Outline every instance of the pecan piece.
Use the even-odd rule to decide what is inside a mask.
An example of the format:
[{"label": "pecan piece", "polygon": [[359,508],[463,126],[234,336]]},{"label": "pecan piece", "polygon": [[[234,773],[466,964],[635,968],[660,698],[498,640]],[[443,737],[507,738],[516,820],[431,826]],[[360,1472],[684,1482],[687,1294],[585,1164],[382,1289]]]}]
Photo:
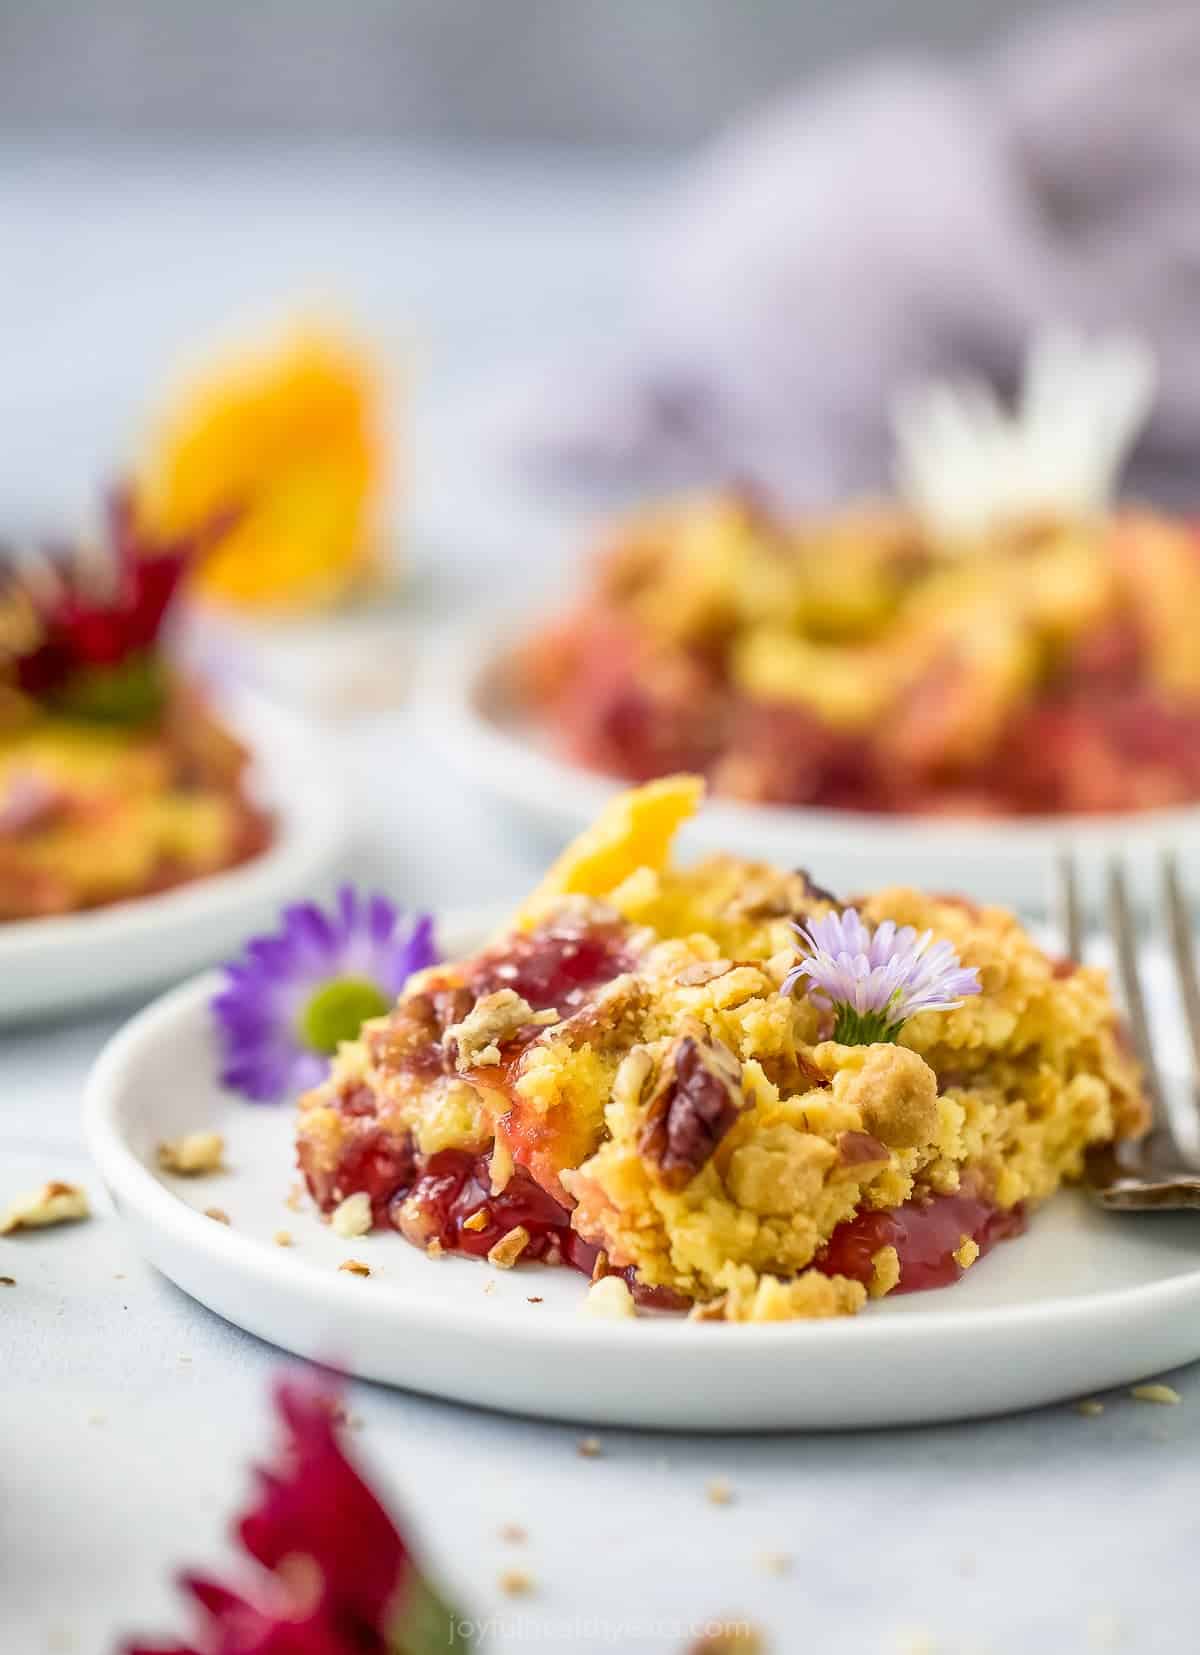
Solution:
[{"label": "pecan piece", "polygon": [[816,883],[806,869],[799,868],[794,870],[797,877],[803,881],[808,899],[828,903],[836,907],[841,906],[840,899],[832,892]]},{"label": "pecan piece", "polygon": [[659,1182],[670,1189],[682,1189],[702,1170],[745,1105],[740,1064],[729,1048],[697,1028],[697,1033],[681,1035],[665,1062],[649,1099],[638,1147],[641,1157],[651,1165]]}]

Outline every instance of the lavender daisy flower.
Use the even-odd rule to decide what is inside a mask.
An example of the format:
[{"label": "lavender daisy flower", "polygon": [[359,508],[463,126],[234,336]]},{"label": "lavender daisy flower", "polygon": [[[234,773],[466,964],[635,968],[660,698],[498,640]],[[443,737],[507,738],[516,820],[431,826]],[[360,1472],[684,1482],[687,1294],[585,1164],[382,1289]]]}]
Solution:
[{"label": "lavender daisy flower", "polygon": [[808,952],[784,979],[783,992],[790,993],[802,978],[808,978],[813,1002],[836,1013],[833,1038],[844,1045],[895,1042],[906,1019],[922,1011],[954,1009],[982,989],[976,969],[963,967],[952,945],[944,940],[934,943],[932,930],[919,935],[912,926],[898,927],[889,919],[871,931],[853,907],[794,927]]},{"label": "lavender daisy flower", "polygon": [[380,894],[361,895],[349,886],[341,888],[332,914],[309,902],[285,908],[279,933],[250,939],[240,959],[225,965],[225,984],[210,1002],[221,1052],[221,1082],[256,1102],[274,1102],[312,1087],[324,1077],[340,1042],[355,1038],[364,1021],[388,1011],[409,975],[437,961],[431,915],[419,914],[405,927],[400,911]]}]

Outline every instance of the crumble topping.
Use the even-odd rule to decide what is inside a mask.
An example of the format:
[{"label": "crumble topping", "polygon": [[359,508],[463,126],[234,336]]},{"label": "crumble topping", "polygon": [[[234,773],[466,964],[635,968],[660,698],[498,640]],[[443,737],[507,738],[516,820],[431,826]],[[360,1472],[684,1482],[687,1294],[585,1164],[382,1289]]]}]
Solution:
[{"label": "crumble topping", "polygon": [[982,991],[955,1007],[915,1012],[895,1040],[852,1046],[829,1039],[831,1018],[801,985],[783,990],[798,960],[793,918],[821,919],[829,898],[804,876],[719,854],[681,871],[666,859],[670,833],[695,802],[697,784],[682,777],[615,799],[595,827],[561,858],[507,931],[474,957],[429,968],[412,980],[393,1011],[340,1050],[329,1080],[299,1101],[299,1160],[323,1212],[362,1192],[374,1217],[431,1250],[464,1252],[504,1267],[520,1261],[563,1262],[594,1278],[625,1277],[638,1305],[735,1323],[852,1314],[870,1297],[953,1282],[1065,1180],[1081,1176],[1087,1147],[1142,1130],[1146,1112],[1137,1067],[1125,1046],[1103,972],[1084,965],[1066,977],[1007,911],[893,887],[856,900],[864,924],[930,929],[978,978]]},{"label": "crumble topping", "polygon": [[860,1309],[868,1294],[860,1282],[808,1270],[788,1280],[767,1274],[758,1275],[750,1266],[729,1263],[717,1274],[717,1285],[725,1290],[715,1299],[698,1306],[691,1313],[693,1319],[735,1322],[765,1322],[832,1317],[853,1314]]},{"label": "crumble topping", "polygon": [[342,1261],[338,1266],[338,1270],[358,1277],[369,1277],[372,1273],[370,1267],[363,1261],[351,1258]]},{"label": "crumble topping", "polygon": [[54,1180],[46,1183],[38,1189],[18,1197],[0,1218],[0,1235],[26,1230],[53,1226],[67,1222],[82,1220],[90,1216],[90,1209],[86,1193],[82,1188],[63,1181]]},{"label": "crumble topping", "polygon": [[183,1176],[201,1176],[221,1171],[225,1146],[223,1136],[214,1132],[192,1132],[177,1139],[160,1142],[156,1152],[158,1164],[164,1171]]},{"label": "crumble topping", "polygon": [[447,1029],[445,1039],[455,1054],[455,1063],[460,1073],[467,1073],[473,1068],[501,1064],[501,1046],[526,1026],[545,1026],[560,1021],[556,1010],[537,1011],[520,995],[510,988],[502,988],[480,998],[466,1015]]}]

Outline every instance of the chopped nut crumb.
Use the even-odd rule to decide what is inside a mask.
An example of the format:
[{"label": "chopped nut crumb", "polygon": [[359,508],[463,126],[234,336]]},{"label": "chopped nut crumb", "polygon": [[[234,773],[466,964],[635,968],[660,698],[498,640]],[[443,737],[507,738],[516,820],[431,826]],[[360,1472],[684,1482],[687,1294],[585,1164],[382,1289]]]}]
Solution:
[{"label": "chopped nut crumb", "polygon": [[510,1522],[501,1526],[499,1533],[500,1538],[506,1542],[514,1544],[524,1543],[528,1537],[526,1529],[520,1524]]},{"label": "chopped nut crumb", "polygon": [[372,1214],[370,1196],[364,1191],[359,1191],[343,1199],[330,1216],[330,1224],[335,1234],[344,1239],[351,1239],[367,1234],[372,1226]]},{"label": "chopped nut crumb", "polygon": [[527,1571],[520,1569],[507,1569],[500,1574],[498,1583],[501,1589],[506,1595],[513,1596],[529,1595],[535,1588],[534,1578]]},{"label": "chopped nut crumb", "polygon": [[1103,1414],[1105,1410],[1103,1402],[1096,1399],[1081,1399],[1074,1404],[1075,1411],[1085,1417],[1097,1417]]},{"label": "chopped nut crumb", "polygon": [[214,1132],[192,1132],[178,1139],[160,1142],[157,1148],[158,1165],[165,1171],[182,1176],[201,1176],[222,1170],[225,1144],[222,1136]]},{"label": "chopped nut crumb", "polygon": [[963,1270],[969,1269],[980,1256],[980,1249],[978,1243],[965,1233],[961,1237],[959,1246],[952,1255]]},{"label": "chopped nut crumb", "polygon": [[518,1225],[511,1229],[492,1246],[487,1255],[488,1261],[498,1268],[508,1269],[514,1266],[530,1242],[530,1233],[524,1226]]},{"label": "chopped nut crumb", "polygon": [[550,1009],[537,1011],[511,988],[501,988],[480,998],[462,1020],[447,1028],[444,1039],[448,1049],[454,1054],[456,1067],[461,1074],[475,1067],[499,1065],[502,1059],[501,1046],[523,1027],[531,1025],[546,1027],[560,1021],[558,1011]]},{"label": "chopped nut crumb", "polygon": [[217,1222],[227,1226],[231,1225],[231,1220],[229,1214],[222,1208],[211,1206],[204,1209],[203,1215]]},{"label": "chopped nut crumb", "polygon": [[594,1262],[591,1277],[592,1282],[598,1282],[606,1276],[608,1271],[608,1259],[607,1254],[602,1248],[598,1252]]},{"label": "chopped nut crumb", "polygon": [[46,1183],[39,1189],[17,1198],[0,1220],[0,1234],[7,1234],[22,1230],[52,1226],[66,1222],[85,1219],[91,1214],[86,1194],[82,1188],[65,1182],[55,1180]]},{"label": "chopped nut crumb", "polygon": [[532,1304],[540,1304],[544,1302],[543,1297],[541,1296],[528,1296],[526,1301]]},{"label": "chopped nut crumb", "polygon": [[515,1166],[510,1146],[505,1138],[498,1134],[494,1142],[490,1163],[490,1185],[492,1194],[501,1194],[512,1178]]},{"label": "chopped nut crumb", "polygon": [[761,1568],[767,1573],[778,1576],[786,1574],[791,1570],[793,1560],[789,1554],[775,1551],[768,1551],[760,1554],[758,1561]]},{"label": "chopped nut crumb", "polygon": [[486,1228],[490,1221],[488,1212],[484,1208],[480,1208],[462,1221],[462,1228],[474,1232],[479,1232]]},{"label": "chopped nut crumb", "polygon": [[577,1445],[577,1452],[581,1457],[590,1458],[602,1457],[603,1451],[602,1444],[598,1438],[591,1436],[580,1439]]},{"label": "chopped nut crumb", "polygon": [[733,970],[733,961],[721,958],[716,960],[696,962],[684,968],[675,975],[674,982],[680,986],[703,986]]},{"label": "chopped nut crumb", "polygon": [[1156,1382],[1139,1384],[1131,1388],[1130,1395],[1135,1399],[1140,1401],[1165,1405],[1178,1405],[1182,1400],[1180,1394],[1171,1387],[1163,1383]]},{"label": "chopped nut crumb", "polygon": [[0,1276],[0,1286],[12,1287],[17,1285],[15,1278],[6,1275]]},{"label": "chopped nut crumb", "polygon": [[732,1503],[734,1496],[733,1488],[725,1478],[716,1478],[709,1481],[706,1487],[706,1494],[709,1501],[714,1504],[723,1506]]},{"label": "chopped nut crumb", "polygon": [[444,1256],[445,1249],[440,1241],[437,1237],[433,1237],[427,1243],[425,1249],[425,1254],[428,1259],[436,1259]]},{"label": "chopped nut crumb", "polygon": [[337,1270],[361,1277],[370,1277],[371,1269],[365,1262],[355,1259],[346,1259],[339,1264]]},{"label": "chopped nut crumb", "polygon": [[285,1229],[281,1229],[274,1233],[273,1240],[276,1245],[282,1247],[289,1247],[293,1245],[293,1238],[291,1232]]},{"label": "chopped nut crumb", "polygon": [[636,1307],[627,1282],[621,1276],[611,1275],[594,1282],[578,1306],[579,1313],[594,1318],[616,1320],[630,1319],[636,1317]]}]

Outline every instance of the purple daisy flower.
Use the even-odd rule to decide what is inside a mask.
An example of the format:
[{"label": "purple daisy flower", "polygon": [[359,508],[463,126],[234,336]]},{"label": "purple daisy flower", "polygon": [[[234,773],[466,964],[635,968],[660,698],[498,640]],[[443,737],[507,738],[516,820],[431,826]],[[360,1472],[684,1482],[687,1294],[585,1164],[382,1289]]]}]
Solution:
[{"label": "purple daisy flower", "polygon": [[934,942],[932,930],[919,935],[913,926],[898,927],[888,919],[872,931],[852,908],[794,927],[808,952],[784,979],[783,992],[791,993],[802,978],[807,978],[813,1002],[836,1013],[833,1038],[844,1045],[895,1041],[905,1021],[921,1011],[956,1009],[965,997],[982,992],[977,970],[963,966],[949,941]]},{"label": "purple daisy flower", "polygon": [[363,1022],[389,1010],[410,974],[438,961],[431,915],[418,913],[407,927],[398,908],[379,894],[362,895],[349,885],[339,890],[335,912],[328,912],[311,902],[285,908],[279,933],[250,939],[241,958],[224,966],[226,982],[211,1003],[221,1055],[221,1083],[255,1101],[272,1103],[310,1088],[324,1077],[340,1042],[355,1038]]}]

